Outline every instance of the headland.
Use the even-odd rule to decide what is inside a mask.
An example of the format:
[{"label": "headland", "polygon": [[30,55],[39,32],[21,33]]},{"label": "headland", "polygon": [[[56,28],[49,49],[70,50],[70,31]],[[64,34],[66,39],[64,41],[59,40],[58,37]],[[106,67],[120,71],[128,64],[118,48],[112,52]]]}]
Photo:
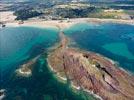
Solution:
[{"label": "headland", "polygon": [[101,55],[96,54],[96,53],[84,51],[77,48],[68,47],[69,41],[68,37],[66,37],[62,31],[62,29],[59,34],[61,41],[53,51],[51,51],[48,57],[48,65],[50,65],[51,69],[58,75],[60,79],[64,79],[65,81],[69,82],[71,86],[76,88],[78,90],[82,90],[88,92],[89,94],[93,93],[97,98],[107,100],[130,100],[134,99],[134,83],[133,85],[134,78],[133,76],[129,74],[122,70],[114,64],[112,60],[112,63],[111,60],[107,59]]}]

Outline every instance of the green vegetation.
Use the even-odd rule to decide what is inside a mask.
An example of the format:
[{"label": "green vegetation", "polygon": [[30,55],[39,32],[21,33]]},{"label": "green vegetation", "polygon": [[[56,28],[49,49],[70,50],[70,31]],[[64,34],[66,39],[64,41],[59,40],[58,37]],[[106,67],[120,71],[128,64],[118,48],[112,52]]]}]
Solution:
[{"label": "green vegetation", "polygon": [[[51,4],[45,3],[47,4],[42,3],[38,4],[39,3],[34,3],[34,4],[29,2],[27,6],[27,4],[22,4],[24,5],[22,8],[22,5],[20,6],[21,10],[15,10],[15,13],[13,13],[17,16],[16,20],[26,20],[33,17],[40,16],[40,18],[47,20],[52,20],[68,18],[87,18],[85,17],[92,18],[101,18],[124,19],[134,19],[134,6],[128,2],[125,4],[121,2],[113,3],[105,2],[83,3],[65,3],[59,4],[61,3],[55,3]],[[20,7],[16,6],[16,9]],[[122,7],[123,5],[123,9]],[[106,10],[108,11],[105,11]]]},{"label": "green vegetation", "polygon": [[39,12],[34,10],[28,10],[25,9],[21,10],[15,11],[14,15],[18,16],[17,17],[16,20],[28,20],[26,19],[30,18],[41,15],[42,13]]},{"label": "green vegetation", "polygon": [[65,8],[60,8],[56,9],[55,13],[56,11],[56,15],[61,16],[63,18],[77,18],[88,17],[88,14],[94,12],[95,11],[95,7],[87,7],[89,8],[84,8],[80,9],[76,8],[77,9]]},{"label": "green vegetation", "polygon": [[128,5],[130,6],[124,5],[112,5],[111,8],[120,9],[130,10],[134,10],[134,5]]},{"label": "green vegetation", "polygon": [[123,12],[115,12],[117,11],[109,12],[105,12],[102,10],[99,11],[91,13],[89,13],[88,17],[99,18],[107,18],[120,19],[122,15],[126,14]]}]

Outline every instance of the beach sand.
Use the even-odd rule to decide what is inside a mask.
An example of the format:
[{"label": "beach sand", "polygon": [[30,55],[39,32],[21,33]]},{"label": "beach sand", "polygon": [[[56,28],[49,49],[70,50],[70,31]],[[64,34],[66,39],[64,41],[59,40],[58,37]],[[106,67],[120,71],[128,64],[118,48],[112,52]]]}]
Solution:
[{"label": "beach sand", "polygon": [[39,19],[34,20],[30,20],[24,21],[24,22],[23,24],[19,24],[19,21],[17,21],[6,23],[6,26],[9,27],[25,26],[37,27],[44,28],[58,28],[63,29],[68,28],[73,25],[80,23],[98,23],[96,24],[105,23],[111,23],[109,22],[113,23],[117,23],[126,24],[134,25],[134,20],[123,20],[119,19],[121,20],[117,19],[107,19],[91,18],[74,18],[76,19],[62,20],[49,20],[47,21]]},{"label": "beach sand", "polygon": [[2,11],[4,12],[0,12],[0,21],[3,22],[14,22],[14,21],[16,17],[16,16],[12,14],[15,12],[11,11]]}]

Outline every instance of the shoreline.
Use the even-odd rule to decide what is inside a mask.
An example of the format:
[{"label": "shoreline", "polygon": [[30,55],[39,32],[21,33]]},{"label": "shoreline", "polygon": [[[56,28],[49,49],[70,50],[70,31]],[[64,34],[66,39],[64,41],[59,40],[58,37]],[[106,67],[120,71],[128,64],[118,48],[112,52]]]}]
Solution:
[{"label": "shoreline", "polygon": [[[48,57],[47,59],[47,64],[50,71],[53,72],[54,76],[57,76],[55,77],[61,80],[59,81],[63,81],[61,82],[66,83],[67,82],[67,78],[63,77],[59,74],[59,72],[56,73],[56,71],[51,65],[49,62]],[[48,54],[48,56],[49,56],[49,55]]]},{"label": "shoreline", "polygon": [[99,56],[100,56],[104,59],[107,60],[117,67],[121,70],[127,74],[131,75],[130,76],[134,75],[134,73],[133,73],[130,71],[126,69],[125,69],[121,66],[120,66],[119,62],[105,56],[101,54],[96,52],[90,51],[83,49],[82,49],[78,47],[71,47],[73,46],[69,47],[77,50],[81,52],[87,52],[85,53],[91,52],[89,53],[94,53]]},{"label": "shoreline", "polygon": [[[94,92],[87,89],[83,89],[85,92],[89,93],[89,95],[90,95],[96,98],[96,99],[103,100],[101,96],[94,93]],[[58,80],[62,80],[63,81],[66,82],[67,79],[64,78],[64,77],[61,76],[60,73],[58,72],[56,74],[54,74],[54,76],[58,77]],[[73,81],[71,81],[72,82],[72,84],[70,84],[70,86],[71,88],[76,90],[76,92],[80,90],[80,87],[73,84]],[[106,57],[102,56],[99,54],[99,56],[101,56],[103,58],[109,61],[109,62],[111,62],[112,64],[116,64],[116,62],[111,59],[107,58]],[[53,68],[51,65],[51,63],[48,61],[48,58],[47,61],[48,61],[48,66],[50,68],[50,70],[56,72],[56,69]],[[131,74],[129,72],[125,71],[125,69],[118,67],[123,72],[131,76]],[[83,51],[83,50],[82,50]],[[88,52],[88,51],[87,52]],[[90,51],[89,51],[90,52]],[[97,55],[98,55],[98,54]],[[64,80],[65,79],[65,80]]]},{"label": "shoreline", "polygon": [[[17,23],[10,23],[6,24],[7,26],[7,27],[11,25],[11,27],[28,26],[32,27],[47,28],[57,28],[61,30],[67,28],[71,27],[73,25],[80,23],[87,23],[94,22],[93,20],[89,22],[89,19],[85,20],[87,19],[80,19],[82,20],[75,19],[77,20],[71,19],[70,18],[70,22],[66,22],[66,20],[62,22],[57,21],[59,20],[53,21],[45,21],[41,22],[43,21],[39,22],[37,19],[37,22],[31,22],[27,21],[23,23],[25,24],[20,24],[20,25]],[[56,72],[56,74],[53,75],[55,76],[59,79],[56,80],[62,80],[60,81],[66,82],[67,80],[67,78],[62,77],[59,72],[57,72],[53,69],[55,68],[53,68],[48,60],[48,59],[47,57],[48,67],[49,67],[51,71],[55,73]],[[100,96],[95,94],[91,91],[84,89],[84,91],[85,91],[92,95],[96,98],[102,99],[101,98]],[[103,57],[106,59],[108,59],[111,63],[116,64],[115,61],[112,60],[101,55]],[[112,21],[113,20],[109,20],[105,19],[107,20],[102,19],[104,20],[99,21],[103,23]],[[75,86],[76,85],[71,84],[71,87],[77,89],[75,90],[79,90],[79,87]],[[134,25],[134,21],[131,22],[133,23],[128,23],[127,21],[127,24],[131,24]],[[126,21],[121,21],[121,23],[126,24]],[[116,21],[114,20],[115,22],[113,23],[120,23],[120,21],[116,22],[117,20]],[[99,23],[98,20],[94,23]],[[123,71],[127,73],[127,70],[126,72],[124,68]],[[71,21],[72,20],[74,21]],[[80,22],[77,22],[78,21]]]},{"label": "shoreline", "polygon": [[[57,74],[53,74],[57,79],[59,81],[65,83],[67,83],[67,78],[65,78],[61,76],[60,75],[58,71]],[[103,100],[100,96],[94,93],[92,92],[94,91],[90,91],[86,89],[83,90],[88,93],[95,98],[100,99],[98,100]],[[80,90],[80,87],[79,86],[75,86],[75,85],[71,83],[70,85],[72,92],[74,88],[76,91],[76,92]],[[48,59],[47,57],[47,62],[49,70],[55,73],[56,71],[54,69],[50,64],[48,60]]]},{"label": "shoreline", "polygon": [[[65,83],[67,83],[67,78],[59,74],[61,73],[55,70],[57,69],[54,69],[51,65],[50,61],[49,60],[49,56],[50,56],[52,51],[48,53],[47,62],[48,67],[50,71],[52,71],[54,76],[56,77],[58,81]],[[93,93],[93,91],[88,90],[84,88],[83,91],[89,93],[89,96],[93,96],[92,97],[97,99],[102,100],[101,96],[97,95],[98,94]],[[74,91],[78,92],[80,90],[80,86],[78,86],[74,85],[72,81],[71,80],[70,88],[73,92]],[[54,46],[56,48],[52,49],[55,50],[57,48],[59,48],[57,47],[61,44],[59,43]],[[63,37],[61,37],[61,41],[65,40],[64,39],[62,40]],[[70,41],[69,38],[68,41]],[[60,27],[59,28],[60,30]],[[68,44],[68,43],[67,42],[67,44]],[[66,44],[66,46],[67,46],[67,45]],[[66,47],[65,46],[65,48],[66,48]],[[74,90],[73,91],[73,89],[74,89]]]},{"label": "shoreline", "polygon": [[[69,52],[68,49],[68,45],[69,40],[63,35],[65,34],[61,31],[60,31],[59,35],[60,35],[61,40],[60,44],[61,43],[60,47],[57,47],[57,52],[55,49],[54,52],[53,50],[54,54],[49,53],[47,60],[49,66],[52,71],[56,72],[56,75],[54,76],[57,76],[59,80],[64,80],[60,72],[58,72],[58,71],[60,67],[64,67],[64,72],[66,73],[67,71],[71,73],[72,77],[78,76],[78,78],[80,74],[77,74],[79,72],[80,73],[80,69],[84,68],[80,66],[84,66],[84,64],[82,65],[78,65],[76,62],[80,60],[74,60],[79,58],[76,57],[84,57],[79,55],[79,54],[83,54],[81,49],[77,48],[75,48],[79,50],[79,51],[78,55],[77,53],[73,55],[73,47],[71,50],[71,47]],[[111,84],[110,85],[110,86],[114,86],[118,84],[118,82],[122,82],[121,83],[120,87],[121,86],[125,84],[125,85],[127,84],[123,83],[124,82],[113,78],[113,76],[111,74],[122,75],[124,74],[126,77],[130,77],[130,74],[126,73],[126,72],[121,70],[119,66],[116,70],[116,68],[115,66],[116,62],[111,59],[105,57],[100,54],[98,54],[94,53],[90,55],[96,57],[94,58],[95,60],[97,56],[98,57],[100,58],[97,59],[98,63],[102,64],[102,68],[98,69],[98,67],[94,68],[90,67],[91,71],[95,72],[99,70],[98,74],[100,75],[101,73],[102,77],[98,76],[96,76],[97,78],[98,79],[94,78],[94,81],[98,80],[97,79],[102,81],[98,81],[101,82],[104,86],[100,88],[105,89],[102,91],[110,93],[108,92],[110,91],[111,94],[111,96],[108,97],[111,98],[113,94],[111,92],[111,91],[115,91],[111,88],[109,87],[105,87],[106,84]],[[100,92],[99,93],[98,95],[92,91],[100,91],[95,89],[99,88],[100,85],[96,86],[93,85],[99,83],[92,83],[93,77],[91,73],[90,72],[90,75],[87,70],[87,73],[85,74],[89,74],[90,77],[93,88],[92,90],[85,88],[82,89],[87,92],[94,97],[99,99],[102,100],[102,98],[105,98],[105,95]],[[69,62],[70,66],[73,65],[72,63],[69,59],[68,61],[64,61],[72,57],[75,57],[71,59],[75,59],[72,61],[74,62],[81,68],[78,68],[76,73],[74,72],[76,68],[72,69],[74,67],[69,68],[73,70],[71,70],[67,69],[70,67],[67,67],[68,62]],[[69,80],[73,83],[69,86],[71,86],[73,90],[74,89],[79,90],[80,88],[79,86],[75,85],[74,84],[74,80]],[[113,72],[110,73],[108,69],[104,68],[110,65],[110,70],[115,71],[114,74],[113,73]],[[62,63],[64,62],[63,66],[58,67],[60,63]],[[85,82],[84,81],[83,86],[87,87],[86,84],[86,79]],[[83,58],[83,62],[84,61],[86,62],[88,58]],[[120,96],[120,94],[118,94],[114,97],[117,98]],[[117,77],[123,79],[121,78],[125,78],[121,76],[117,76]],[[55,59],[57,56],[57,59],[56,60],[52,60],[50,59]],[[59,30],[62,30],[63,29],[59,27]],[[73,76],[72,73],[74,73],[77,75],[75,75]],[[103,64],[107,65],[104,67],[103,65]],[[85,76],[84,78],[86,77],[88,80],[88,77]],[[90,82],[89,84],[87,83],[90,87]],[[67,52],[68,50],[68,54],[66,54]],[[66,59],[62,61],[62,59],[64,59]],[[56,62],[57,60],[57,64],[56,66]],[[118,87],[116,90],[118,91]],[[67,58],[64,57],[68,56],[67,57]],[[61,62],[58,61],[61,60]],[[112,89],[110,90],[109,90],[107,89]],[[68,41],[64,41],[67,40],[68,40]],[[65,51],[65,56],[64,54]],[[56,54],[58,53],[59,55]],[[62,54],[60,53],[63,53],[63,55]],[[119,72],[120,74],[117,73]],[[88,52],[87,50],[86,52]],[[63,58],[61,57],[63,56]],[[56,68],[57,66],[57,70]],[[102,72],[103,70],[103,74]],[[125,89],[124,87],[123,89]],[[103,61],[104,60],[106,61]],[[74,65],[75,67],[75,64]],[[86,64],[85,65],[86,67]],[[127,75],[129,76],[126,76]],[[106,83],[105,82],[106,80]],[[124,94],[123,95],[124,97]]]},{"label": "shoreline", "polygon": [[17,21],[9,22],[5,23],[6,27],[14,27],[27,26],[32,27],[47,28],[59,28],[59,26],[61,30],[62,29],[68,28],[76,24],[85,23],[94,23],[98,24],[103,23],[116,23],[123,24],[134,25],[134,20],[130,20],[114,19],[108,19],[92,18],[72,18],[74,19],[64,20],[47,20],[47,21],[39,19],[33,20],[27,20],[23,22],[25,23],[19,24],[19,21]]},{"label": "shoreline", "polygon": [[[61,76],[59,72],[56,72],[56,71],[51,65],[48,58],[47,59],[48,68],[51,69],[49,70],[55,73],[55,72],[57,73],[53,75],[58,79],[58,81],[65,83],[67,82],[67,78],[66,78],[62,76]],[[98,53],[92,52],[94,53],[99,56],[100,56],[105,59],[112,63],[113,64],[117,66],[115,67],[117,67],[125,73],[131,76],[134,75],[132,73],[117,65],[117,62],[113,60]],[[100,100],[103,100],[102,97],[96,94],[92,91],[86,89],[82,89],[86,92],[90,94],[88,95],[94,96],[92,97],[96,98]],[[76,91],[76,92],[80,90],[80,87],[79,86],[75,86],[71,80],[72,84],[71,82],[70,87],[73,89],[71,90],[75,89]],[[81,52],[89,52],[91,51],[86,51],[79,48],[73,48],[71,49],[75,49]],[[51,52],[48,54],[49,57]]]}]

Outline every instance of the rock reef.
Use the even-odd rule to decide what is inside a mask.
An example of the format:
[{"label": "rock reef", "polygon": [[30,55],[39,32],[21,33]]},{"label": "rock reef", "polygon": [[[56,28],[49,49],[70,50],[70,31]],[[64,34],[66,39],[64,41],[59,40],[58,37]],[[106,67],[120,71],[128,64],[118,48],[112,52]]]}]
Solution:
[{"label": "rock reef", "polygon": [[96,53],[79,50],[75,48],[69,48],[68,45],[68,39],[61,31],[60,36],[61,40],[60,45],[51,52],[50,53],[48,57],[48,62],[51,67],[52,67],[53,71],[62,77],[66,78],[71,84],[77,87],[79,87],[85,91],[92,91],[92,92],[100,97],[105,100],[134,100],[134,76],[131,75],[122,70],[113,63],[112,64],[111,60],[107,59],[101,55],[96,54]]},{"label": "rock reef", "polygon": [[17,70],[16,68],[16,72],[15,70],[17,76],[28,77],[32,76],[32,70],[34,66],[35,63],[40,56],[40,55],[30,60],[26,63],[22,65],[20,65],[20,66]]},{"label": "rock reef", "polygon": [[0,100],[3,100],[5,98],[6,94],[5,92],[7,91],[4,89],[0,89]]}]

